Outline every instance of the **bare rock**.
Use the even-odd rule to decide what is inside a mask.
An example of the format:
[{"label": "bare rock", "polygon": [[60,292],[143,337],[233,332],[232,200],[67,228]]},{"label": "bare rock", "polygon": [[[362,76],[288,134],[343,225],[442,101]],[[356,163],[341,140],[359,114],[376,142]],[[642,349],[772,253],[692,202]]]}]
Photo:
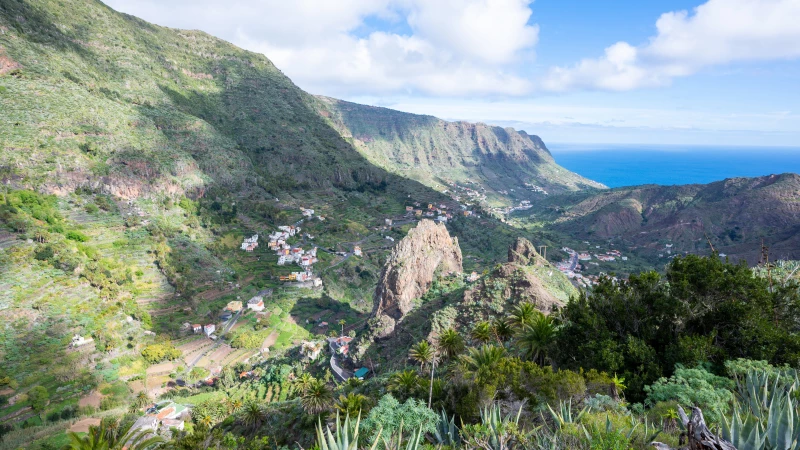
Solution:
[{"label": "bare rock", "polygon": [[[386,316],[395,322],[401,319],[413,309],[413,299],[420,297],[426,293],[436,275],[445,275],[463,272],[461,251],[457,239],[450,236],[444,224],[438,224],[430,220],[421,220],[415,229],[410,230],[407,236],[399,242],[390,255],[382,272],[375,292],[373,315],[377,317]],[[382,319],[383,325],[381,335],[388,336],[393,330],[390,321]]]},{"label": "bare rock", "polygon": [[508,249],[508,262],[522,265],[541,264],[545,262],[540,256],[531,242],[524,238],[518,237],[513,245]]}]

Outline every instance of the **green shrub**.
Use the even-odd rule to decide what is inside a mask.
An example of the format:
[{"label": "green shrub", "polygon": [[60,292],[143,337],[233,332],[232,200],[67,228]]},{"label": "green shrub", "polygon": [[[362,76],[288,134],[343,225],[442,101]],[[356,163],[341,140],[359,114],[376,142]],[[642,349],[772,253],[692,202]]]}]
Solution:
[{"label": "green shrub", "polygon": [[74,230],[67,231],[65,235],[67,239],[78,242],[86,242],[89,240],[88,236],[84,235],[84,234]]},{"label": "green shrub", "polygon": [[701,408],[707,420],[712,423],[719,424],[724,414],[728,412],[733,396],[732,391],[734,387],[733,381],[727,378],[717,376],[700,367],[692,369],[677,366],[674,374],[669,379],[661,378],[652,385],[644,388],[647,394],[646,403],[652,407],[660,402],[675,401],[685,407],[696,406]]}]

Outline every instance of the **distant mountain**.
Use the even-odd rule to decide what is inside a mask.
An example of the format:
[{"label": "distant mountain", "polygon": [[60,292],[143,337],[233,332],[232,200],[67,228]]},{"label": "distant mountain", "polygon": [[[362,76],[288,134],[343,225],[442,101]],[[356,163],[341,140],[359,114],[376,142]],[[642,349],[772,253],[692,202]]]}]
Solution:
[{"label": "distant mountain", "polygon": [[441,187],[451,181],[462,184],[471,182],[486,188],[489,200],[507,202],[509,198],[524,198],[531,192],[523,184],[528,183],[541,187],[549,193],[605,188],[602,184],[587,179],[557,165],[540,137],[521,131],[478,123],[448,122],[432,116],[412,114],[384,108],[363,105],[319,96],[321,114],[371,162],[393,173],[417,180],[431,187]]},{"label": "distant mountain", "polygon": [[753,178],[734,178],[703,185],[662,186],[650,185],[613,189],[594,194],[578,194],[570,197],[552,198],[547,201],[548,213],[537,212],[549,218],[554,229],[581,239],[596,241],[613,241],[622,247],[635,248],[640,253],[663,258],[679,253],[710,253],[709,243],[718,251],[734,258],[747,260],[751,265],[760,259],[762,242],[769,247],[771,259],[800,259],[800,174],[783,174]]}]

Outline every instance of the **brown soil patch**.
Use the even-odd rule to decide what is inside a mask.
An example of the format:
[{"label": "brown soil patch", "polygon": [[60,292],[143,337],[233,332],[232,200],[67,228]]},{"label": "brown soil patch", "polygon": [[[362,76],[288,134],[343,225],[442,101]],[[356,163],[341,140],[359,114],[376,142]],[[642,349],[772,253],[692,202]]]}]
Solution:
[{"label": "brown soil patch", "polygon": [[143,381],[139,380],[137,380],[130,383],[129,382],[129,386],[133,392],[137,394],[142,391],[146,391]]},{"label": "brown soil patch", "polygon": [[161,363],[150,367],[146,370],[147,376],[156,374],[169,373],[175,369],[174,363],[170,362]]},{"label": "brown soil patch", "polygon": [[78,407],[92,406],[96,408],[99,408],[103,395],[95,389],[89,394],[81,398],[78,403]]},{"label": "brown soil patch", "polygon": [[9,57],[5,52],[4,48],[0,47],[0,74],[4,74],[13,70],[21,67],[21,65],[16,62]]},{"label": "brown soil patch", "polygon": [[273,331],[264,341],[261,348],[268,348],[273,346],[277,340],[279,336],[279,332],[275,331]]},{"label": "brown soil patch", "polygon": [[12,395],[15,391],[14,390],[10,388],[5,388],[7,389],[0,390],[0,396],[4,396],[8,397]]},{"label": "brown soil patch", "polygon": [[0,417],[0,422],[5,422],[22,415],[28,412],[32,411],[31,407],[23,407],[23,408],[15,412],[2,417]]},{"label": "brown soil patch", "polygon": [[70,432],[81,433],[81,432],[85,433],[89,431],[89,426],[99,426],[102,420],[98,418],[87,418],[79,421],[73,424],[69,429]]}]

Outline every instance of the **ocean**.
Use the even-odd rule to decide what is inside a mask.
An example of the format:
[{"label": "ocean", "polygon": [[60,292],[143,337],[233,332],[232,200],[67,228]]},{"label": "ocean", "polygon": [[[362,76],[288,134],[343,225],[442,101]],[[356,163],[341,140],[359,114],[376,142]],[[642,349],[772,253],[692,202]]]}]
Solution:
[{"label": "ocean", "polygon": [[730,147],[646,145],[622,145],[548,144],[548,148],[558,164],[585,177],[602,183],[610,187],[615,187],[648,184],[673,185],[682,184],[707,183],[733,177],[751,177],[790,172],[800,173],[800,148],[778,147]]}]

